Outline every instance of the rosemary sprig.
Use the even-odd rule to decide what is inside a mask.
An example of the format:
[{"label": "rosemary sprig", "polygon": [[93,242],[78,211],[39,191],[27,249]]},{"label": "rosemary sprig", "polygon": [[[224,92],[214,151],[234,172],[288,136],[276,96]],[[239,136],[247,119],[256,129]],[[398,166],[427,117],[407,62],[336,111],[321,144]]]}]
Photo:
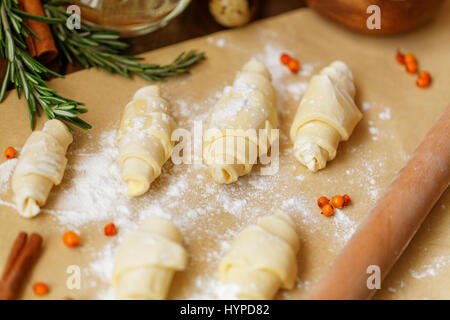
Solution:
[{"label": "rosemary sprig", "polygon": [[36,116],[40,116],[39,105],[49,119],[59,119],[87,130],[91,126],[77,116],[88,111],[83,108],[78,107],[83,104],[73,100],[65,98],[57,94],[55,90],[47,87],[45,82],[50,74],[57,77],[63,77],[47,68],[29,55],[26,44],[25,38],[29,36],[36,36],[23,20],[24,17],[38,20],[47,23],[63,23],[65,20],[37,16],[29,14],[18,9],[18,0],[2,0],[0,4],[0,53],[8,62],[6,72],[0,90],[0,103],[4,100],[8,83],[12,83],[15,86],[18,97],[24,96],[27,102],[31,128],[34,129]]},{"label": "rosemary sprig", "polygon": [[119,40],[119,34],[114,31],[94,27],[81,22],[81,30],[70,30],[65,25],[69,14],[60,6],[71,5],[72,1],[45,1],[44,6],[46,18],[21,11],[18,7],[18,0],[0,0],[0,54],[9,62],[6,71],[0,90],[0,103],[4,100],[9,82],[13,84],[19,98],[24,95],[27,102],[31,128],[34,129],[36,116],[40,116],[40,106],[49,119],[59,119],[84,129],[90,129],[90,125],[77,116],[88,111],[84,108],[79,108],[84,104],[58,95],[55,89],[48,88],[45,82],[50,74],[59,78],[63,76],[47,68],[28,54],[25,38],[31,36],[38,37],[29,26],[25,23],[24,18],[31,19],[50,24],[55,41],[60,53],[60,59],[65,60],[70,63],[77,59],[84,68],[96,67],[101,68],[111,73],[115,73],[128,77],[136,75],[150,81],[164,81],[167,77],[189,73],[189,69],[199,61],[205,58],[204,53],[193,51],[182,53],[171,63],[167,65],[147,64],[139,62],[142,58],[125,55],[122,51],[130,46],[125,42]]},{"label": "rosemary sprig", "polygon": [[[129,46],[127,43],[119,40],[119,34],[114,31],[102,29],[87,24],[81,21],[81,29],[77,30],[70,30],[62,24],[52,24],[52,31],[59,50],[63,53],[64,58],[70,63],[75,59],[79,61],[84,68],[94,67],[103,69],[111,73],[116,73],[129,78],[135,74],[149,81],[163,81],[168,77],[189,73],[189,68],[205,57],[203,53],[198,53],[194,51],[180,54],[173,62],[167,65],[145,64],[138,61],[143,59],[123,54],[123,50]],[[44,9],[47,17],[54,19],[67,19],[69,15],[61,6],[68,4],[68,1],[61,2],[55,1],[49,1],[44,4]]]}]

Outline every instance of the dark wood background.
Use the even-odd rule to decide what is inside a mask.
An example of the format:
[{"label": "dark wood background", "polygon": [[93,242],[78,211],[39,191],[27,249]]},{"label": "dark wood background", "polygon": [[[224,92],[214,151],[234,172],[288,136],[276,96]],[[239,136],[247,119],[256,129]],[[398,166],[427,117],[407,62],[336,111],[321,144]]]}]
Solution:
[{"label": "dark wood background", "polygon": [[[129,54],[134,55],[190,39],[203,36],[212,33],[226,29],[218,24],[211,15],[208,8],[208,0],[192,0],[187,9],[163,28],[146,35],[126,40],[131,45],[127,52]],[[252,20],[257,20],[277,15],[292,10],[307,6],[304,0],[260,0],[256,2],[257,7]],[[82,69],[80,65],[75,64],[73,65],[68,65],[65,70],[58,70],[67,74]],[[52,68],[58,69],[58,66],[52,64]]]},{"label": "dark wood background", "polygon": [[[225,29],[217,23],[209,12],[208,5],[208,0],[193,0],[188,7],[183,13],[172,21],[165,27],[150,34],[129,40],[132,45],[130,52],[134,54],[140,53],[175,43],[202,36]],[[288,11],[306,6],[304,0],[260,0],[257,4],[257,10],[253,20],[260,19],[276,15]]]}]

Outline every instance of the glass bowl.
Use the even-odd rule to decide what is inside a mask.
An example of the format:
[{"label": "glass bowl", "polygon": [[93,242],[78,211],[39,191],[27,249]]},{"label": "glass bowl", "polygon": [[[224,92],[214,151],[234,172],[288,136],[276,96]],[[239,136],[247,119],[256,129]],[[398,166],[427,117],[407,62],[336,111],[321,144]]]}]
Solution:
[{"label": "glass bowl", "polygon": [[149,33],[164,26],[172,19],[181,13],[189,4],[191,0],[74,0],[74,4],[81,8],[81,19],[84,19],[99,26],[108,28],[120,32],[121,37],[133,37]]}]

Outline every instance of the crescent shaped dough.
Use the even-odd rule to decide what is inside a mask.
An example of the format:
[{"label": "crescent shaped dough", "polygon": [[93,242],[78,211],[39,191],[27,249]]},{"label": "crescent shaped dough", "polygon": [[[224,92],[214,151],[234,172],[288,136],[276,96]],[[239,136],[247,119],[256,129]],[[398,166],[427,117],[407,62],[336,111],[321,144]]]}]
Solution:
[{"label": "crescent shaped dough", "polygon": [[271,82],[271,76],[264,64],[255,60],[249,60],[238,74],[232,86],[225,87],[221,98],[215,106],[209,116],[206,136],[204,146],[204,158],[209,166],[212,177],[219,183],[233,183],[241,176],[249,173],[260,155],[267,153],[273,140],[271,136],[271,130],[277,128],[277,114],[275,104],[276,94]]},{"label": "crescent shaped dough", "polygon": [[167,297],[173,277],[176,271],[185,270],[187,263],[187,255],[186,251],[182,245],[183,241],[182,233],[168,220],[157,217],[150,217],[143,222],[137,231],[127,234],[119,250],[113,274],[113,284],[117,299],[132,299],[161,300]]},{"label": "crescent shaped dough", "polygon": [[12,187],[17,208],[20,214],[27,218],[35,217],[40,211],[40,207],[44,206],[51,190],[53,186],[61,183],[67,163],[66,152],[68,147],[73,140],[73,138],[67,127],[60,120],[48,120],[41,131],[34,131],[27,140],[23,148],[12,178]]},{"label": "crescent shaped dough", "polygon": [[238,294],[238,299],[259,299],[266,300],[274,297],[279,288],[290,289],[294,286],[297,273],[297,263],[296,256],[300,246],[294,223],[290,217],[282,213],[278,213],[260,220],[257,225],[252,225],[243,230],[234,240],[230,250],[219,264],[219,275],[222,282],[235,284],[239,287]]},{"label": "crescent shaped dough", "polygon": [[128,185],[128,196],[138,196],[143,194],[149,189],[150,185],[161,173],[161,168],[171,155],[174,144],[171,140],[171,135],[176,126],[174,120],[168,115],[169,103],[161,97],[160,87],[156,85],[152,85],[140,89],[136,92],[131,102],[126,105],[121,120],[118,139],[119,145],[119,163],[122,168],[122,178]]},{"label": "crescent shaped dough", "polygon": [[339,142],[348,140],[355,127],[362,117],[361,113],[354,102],[355,90],[352,73],[346,64],[340,61],[335,61],[329,66],[325,68],[317,75],[312,78],[297,110],[290,132],[291,139],[294,144],[294,156],[310,170],[314,172],[325,167],[327,162],[334,159]]}]

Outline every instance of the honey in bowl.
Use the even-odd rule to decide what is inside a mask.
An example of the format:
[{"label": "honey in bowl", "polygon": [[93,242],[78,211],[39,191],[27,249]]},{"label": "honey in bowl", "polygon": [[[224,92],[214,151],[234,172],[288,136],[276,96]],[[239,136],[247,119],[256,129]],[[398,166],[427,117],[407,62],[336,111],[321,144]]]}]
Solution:
[{"label": "honey in bowl", "polygon": [[79,6],[81,10],[81,18],[97,25],[119,31],[122,36],[128,37],[140,35],[153,31],[165,25],[171,19],[183,11],[191,0],[74,0],[74,4]]}]

